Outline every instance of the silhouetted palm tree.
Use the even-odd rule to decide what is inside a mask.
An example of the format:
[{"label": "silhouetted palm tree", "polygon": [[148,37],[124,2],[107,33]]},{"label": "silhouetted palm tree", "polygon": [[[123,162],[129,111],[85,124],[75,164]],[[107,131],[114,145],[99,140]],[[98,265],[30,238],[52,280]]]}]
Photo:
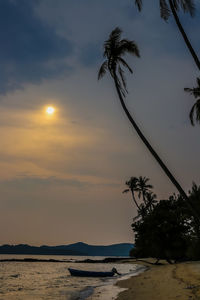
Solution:
[{"label": "silhouetted palm tree", "polygon": [[138,195],[140,199],[141,195],[143,196],[143,200],[145,204],[147,204],[146,199],[146,194],[148,194],[153,187],[152,185],[148,184],[149,178],[144,177],[140,176],[139,176],[137,184]]},{"label": "silhouetted palm tree", "polygon": [[200,124],[200,78],[197,78],[197,87],[191,88],[185,88],[184,90],[194,96],[195,99],[197,99],[196,103],[193,105],[189,115],[191,123],[194,127],[194,117],[196,120],[196,122]]},{"label": "silhouetted palm tree", "polygon": [[[146,146],[162,168],[171,181],[175,186],[183,198],[190,207],[192,211],[192,207],[190,205],[189,200],[186,194],[180,185],[172,174],[155,151],[152,147],[139,128],[129,112],[125,104],[124,100],[127,90],[126,83],[122,66],[126,67],[132,74],[133,71],[122,57],[126,54],[129,53],[139,58],[139,51],[137,46],[135,42],[124,39],[120,40],[122,31],[118,27],[111,32],[108,40],[105,41],[104,46],[104,51],[103,55],[106,59],[101,66],[98,75],[98,79],[101,79],[106,73],[108,71],[114,81],[118,96],[123,109],[132,125]],[[197,215],[196,214],[193,209],[193,214]]]},{"label": "silhouetted palm tree", "polygon": [[150,211],[148,212],[152,212],[152,211],[154,207],[157,202],[156,200],[157,198],[156,194],[155,194],[152,192],[148,192],[147,194],[146,192],[145,199],[146,197],[147,209]]},{"label": "silhouetted palm tree", "polygon": [[136,205],[136,206],[139,210],[139,206],[136,200],[135,195],[135,191],[139,191],[138,190],[137,184],[138,180],[136,177],[131,177],[129,181],[126,181],[126,185],[128,186],[128,189],[126,189],[122,192],[125,193],[131,192],[133,200]]},{"label": "silhouetted palm tree", "polygon": [[[189,50],[199,70],[200,70],[200,62],[198,57],[190,42],[184,29],[179,19],[177,12],[181,9],[185,12],[191,14],[189,15],[194,16],[195,8],[194,1],[192,0],[160,0],[160,8],[161,18],[162,18],[166,21],[168,20],[171,14],[172,13],[176,23]],[[141,11],[143,2],[143,0],[135,0],[135,3],[138,8],[139,11]]]},{"label": "silhouetted palm tree", "polygon": [[148,211],[146,206],[143,202],[141,205],[140,203],[139,212],[138,210],[138,215],[134,218],[133,219],[133,220],[137,220],[141,218],[143,219],[148,215]]},{"label": "silhouetted palm tree", "polygon": [[156,194],[155,194],[151,192],[150,192],[146,194],[146,203],[142,203],[139,205],[137,217],[136,215],[133,219],[134,222],[142,218],[143,219],[150,213],[152,212],[154,208],[156,203],[157,203],[156,198],[157,198]]}]

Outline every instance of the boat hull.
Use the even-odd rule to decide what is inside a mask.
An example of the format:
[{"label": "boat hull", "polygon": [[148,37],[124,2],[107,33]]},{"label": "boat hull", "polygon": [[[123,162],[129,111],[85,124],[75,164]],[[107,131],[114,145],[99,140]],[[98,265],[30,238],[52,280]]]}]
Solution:
[{"label": "boat hull", "polygon": [[84,277],[110,277],[114,276],[115,273],[111,271],[112,272],[106,272],[90,271],[79,270],[68,268],[70,269],[68,269],[71,275],[71,276]]}]

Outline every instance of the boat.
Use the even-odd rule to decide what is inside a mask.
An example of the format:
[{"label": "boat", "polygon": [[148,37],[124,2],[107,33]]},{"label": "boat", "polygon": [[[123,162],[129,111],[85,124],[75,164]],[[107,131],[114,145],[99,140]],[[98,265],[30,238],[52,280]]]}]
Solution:
[{"label": "boat", "polygon": [[69,268],[68,269],[70,273],[72,275],[70,276],[86,277],[111,277],[115,275],[116,273],[116,271],[113,267],[112,271],[107,272],[97,271],[92,271],[80,270]]}]

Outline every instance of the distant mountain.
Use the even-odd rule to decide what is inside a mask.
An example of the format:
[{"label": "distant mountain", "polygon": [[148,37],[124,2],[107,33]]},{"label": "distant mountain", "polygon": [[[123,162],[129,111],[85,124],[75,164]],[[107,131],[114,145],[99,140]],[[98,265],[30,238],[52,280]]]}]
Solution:
[{"label": "distant mountain", "polygon": [[78,243],[73,244],[66,246],[67,248],[71,250],[80,251],[84,253],[89,256],[129,256],[129,253],[132,248],[133,248],[133,244],[127,243],[115,244],[106,246],[102,246],[90,245],[80,242]]},{"label": "distant mountain", "polygon": [[0,246],[0,254],[14,254],[45,255],[70,255],[77,256],[75,255],[84,256],[129,256],[129,251],[133,248],[133,244],[127,243],[115,244],[107,246],[100,246],[90,245],[80,242],[68,245],[52,246],[46,246],[46,245],[38,247],[24,244],[14,245],[4,245]]},{"label": "distant mountain", "polygon": [[71,250],[65,246],[39,246],[41,247],[32,246],[24,244],[21,244],[17,245],[6,245],[0,246],[0,254],[22,254],[27,255],[25,254],[34,255],[85,255],[85,253],[83,253],[77,250]]}]

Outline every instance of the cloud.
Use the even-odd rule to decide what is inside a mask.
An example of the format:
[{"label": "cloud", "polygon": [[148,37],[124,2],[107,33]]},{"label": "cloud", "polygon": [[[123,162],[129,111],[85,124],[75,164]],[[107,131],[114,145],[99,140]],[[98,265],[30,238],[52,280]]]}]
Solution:
[{"label": "cloud", "polygon": [[80,49],[80,58],[79,58],[82,64],[90,67],[97,64],[97,61],[100,65],[102,58],[102,42],[97,43],[99,44],[89,43],[87,45]]},{"label": "cloud", "polygon": [[103,43],[113,29],[117,26],[123,27],[127,22],[126,20],[130,10],[134,11],[133,12],[132,16],[138,17],[137,11],[133,9],[133,5],[131,1],[117,0],[119,1],[111,0],[110,1],[104,0],[100,1],[96,0],[87,0],[83,1],[77,0],[67,0],[69,1],[61,0],[56,2],[53,0],[42,0],[39,6],[38,14],[45,19],[48,24],[54,24],[61,33],[66,37],[66,28],[70,35],[70,38],[73,42],[77,51],[76,53],[78,62],[88,67],[91,67],[95,64],[99,63],[102,59]]},{"label": "cloud", "polygon": [[29,190],[27,191],[38,189],[43,189],[47,188],[47,189],[51,188],[55,189],[55,187],[62,188],[80,188],[97,187],[95,188],[107,187],[114,188],[119,187],[119,184],[114,182],[108,183],[104,182],[94,183],[88,181],[84,181],[73,178],[60,178],[55,176],[43,177],[38,176],[29,174],[21,174],[17,176],[7,180],[0,180],[0,186],[3,188],[8,188],[20,190]]},{"label": "cloud", "polygon": [[5,29],[0,34],[0,40],[1,44],[0,51],[0,62],[1,66],[0,83],[0,93],[4,94],[5,93],[20,88],[22,88],[25,83],[39,83],[44,79],[54,77],[64,73],[67,67],[63,61],[72,52],[72,45],[68,40],[58,35],[52,26],[46,24],[35,14],[35,8],[40,1],[36,0],[32,0],[28,1],[24,0],[17,1],[9,0],[0,0],[0,28]]},{"label": "cloud", "polygon": [[64,179],[58,178],[54,176],[46,177],[31,176],[23,175],[23,174],[17,177],[16,177],[9,180],[4,180],[0,181],[0,185],[7,186],[11,188],[29,189],[31,188],[42,187],[59,186],[74,187],[79,188],[84,186],[88,184],[89,183],[78,181],[80,180],[72,179]]}]

